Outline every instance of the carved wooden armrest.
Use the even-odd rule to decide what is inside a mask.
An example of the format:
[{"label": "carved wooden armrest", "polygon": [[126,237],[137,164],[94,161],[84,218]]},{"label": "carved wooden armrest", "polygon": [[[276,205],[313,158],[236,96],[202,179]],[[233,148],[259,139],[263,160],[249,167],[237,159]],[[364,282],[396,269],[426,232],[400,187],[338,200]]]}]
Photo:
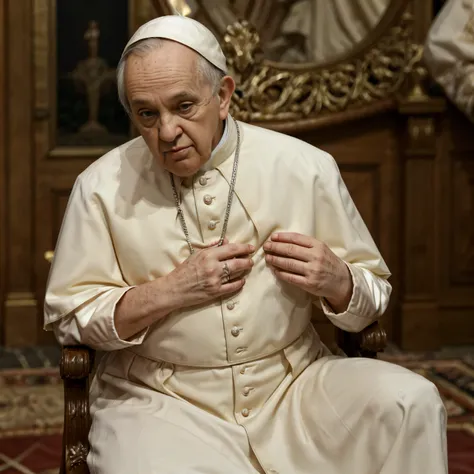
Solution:
[{"label": "carved wooden armrest", "polygon": [[386,332],[378,321],[376,321],[358,333],[350,333],[339,329],[337,337],[339,346],[348,357],[364,357],[375,358],[378,352],[383,352],[387,344],[387,336]]},{"label": "carved wooden armrest", "polygon": [[95,351],[85,346],[64,346],[62,352],[60,367],[60,373],[64,383],[64,398],[65,402],[63,444],[61,474],[89,474],[86,460],[89,449],[88,436],[91,423],[89,408],[89,376],[93,368]]}]

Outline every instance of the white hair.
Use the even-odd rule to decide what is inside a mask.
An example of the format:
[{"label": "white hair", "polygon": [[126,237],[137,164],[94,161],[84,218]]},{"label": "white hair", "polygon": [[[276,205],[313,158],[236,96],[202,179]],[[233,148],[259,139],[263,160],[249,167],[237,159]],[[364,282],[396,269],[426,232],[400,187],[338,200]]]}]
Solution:
[{"label": "white hair", "polygon": [[[127,48],[119,62],[116,73],[117,77],[117,86],[119,99],[126,112],[130,115],[131,111],[130,105],[127,97],[125,85],[125,68],[127,59],[132,55],[143,56],[147,55],[152,51],[160,48],[164,45],[166,40],[159,38],[147,38],[131,45]],[[226,74],[198,53],[197,68],[201,80],[205,80],[211,86],[213,95],[217,94],[220,88],[222,78]]]}]

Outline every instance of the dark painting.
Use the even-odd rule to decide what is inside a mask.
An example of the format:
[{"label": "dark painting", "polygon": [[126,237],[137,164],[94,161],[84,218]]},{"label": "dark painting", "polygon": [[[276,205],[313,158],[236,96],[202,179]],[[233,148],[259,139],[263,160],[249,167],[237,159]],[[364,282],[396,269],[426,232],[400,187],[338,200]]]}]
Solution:
[{"label": "dark painting", "polygon": [[115,70],[124,47],[129,37],[128,26],[128,0],[57,0],[57,78],[58,84],[57,111],[58,145],[69,146],[98,146],[117,145],[129,139],[130,126],[129,121],[119,102],[115,78]]}]

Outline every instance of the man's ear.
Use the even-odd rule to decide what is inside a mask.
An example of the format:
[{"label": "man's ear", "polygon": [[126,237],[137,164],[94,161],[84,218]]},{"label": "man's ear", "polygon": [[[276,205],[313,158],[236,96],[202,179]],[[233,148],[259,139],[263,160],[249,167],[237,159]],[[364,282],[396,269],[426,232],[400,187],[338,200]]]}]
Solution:
[{"label": "man's ear", "polygon": [[230,106],[232,96],[235,90],[236,86],[235,82],[231,76],[225,76],[221,81],[221,86],[219,92],[219,97],[220,105],[219,103],[220,113],[220,119],[225,120],[228,114]]}]

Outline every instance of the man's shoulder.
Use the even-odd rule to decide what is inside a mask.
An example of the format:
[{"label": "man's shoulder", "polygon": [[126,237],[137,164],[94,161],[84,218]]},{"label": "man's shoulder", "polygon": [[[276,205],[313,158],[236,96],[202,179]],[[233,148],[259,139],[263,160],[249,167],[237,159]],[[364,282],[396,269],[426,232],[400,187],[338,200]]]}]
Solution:
[{"label": "man's shoulder", "polygon": [[81,172],[77,178],[76,184],[81,186],[85,190],[93,191],[95,192],[100,189],[109,189],[115,185],[119,184],[121,176],[125,171],[129,173],[130,169],[135,169],[138,175],[148,160],[150,154],[146,145],[142,137],[137,137],[109,151],[90,164],[85,170]]}]

